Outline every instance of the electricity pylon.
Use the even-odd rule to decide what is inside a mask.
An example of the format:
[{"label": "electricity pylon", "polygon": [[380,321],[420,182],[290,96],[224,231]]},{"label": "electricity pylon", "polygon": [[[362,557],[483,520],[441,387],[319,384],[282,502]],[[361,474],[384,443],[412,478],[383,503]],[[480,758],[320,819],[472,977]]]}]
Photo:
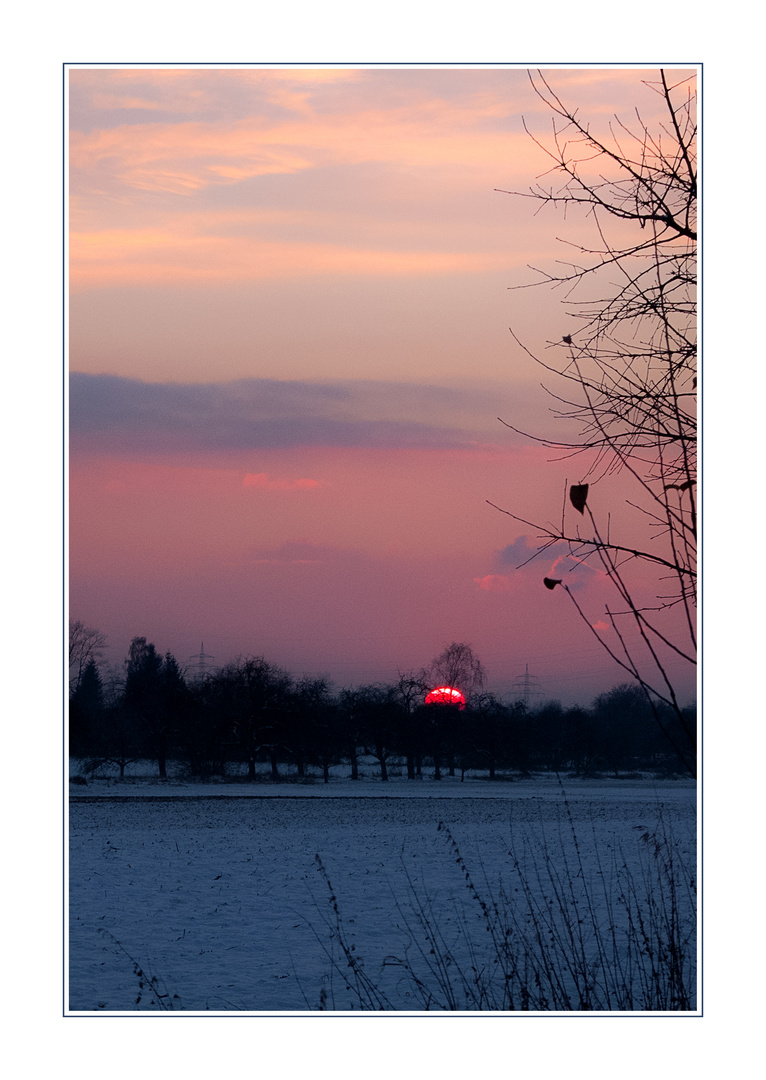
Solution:
[{"label": "electricity pylon", "polygon": [[538,677],[530,674],[528,670],[528,663],[525,666],[525,673],[516,677],[513,684],[513,690],[516,695],[516,700],[522,700],[528,710],[532,698],[539,698],[542,694]]},{"label": "electricity pylon", "polygon": [[210,654],[206,654],[204,650],[204,643],[201,643],[200,653],[192,655],[189,659],[192,663],[190,669],[195,679],[202,680],[209,671],[209,666],[208,662],[216,658]]}]

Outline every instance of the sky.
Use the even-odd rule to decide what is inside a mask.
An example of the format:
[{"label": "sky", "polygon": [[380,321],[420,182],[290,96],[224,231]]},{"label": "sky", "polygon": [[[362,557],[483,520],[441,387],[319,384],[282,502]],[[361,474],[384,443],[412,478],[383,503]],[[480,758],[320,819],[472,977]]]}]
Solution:
[{"label": "sky", "polygon": [[[73,67],[68,70],[69,168],[69,614],[108,635],[108,662],[121,664],[133,636],[144,636],[185,664],[203,647],[217,665],[251,653],[298,674],[326,675],[338,686],[385,681],[426,664],[453,640],[469,642],[487,670],[490,689],[508,695],[528,665],[543,697],[583,703],[624,679],[560,590],[544,590],[543,576],[564,573],[599,629],[610,589],[603,576],[553,550],[526,564],[537,548],[536,533],[489,504],[533,522],[559,518],[565,483],[581,468],[513,432],[500,421],[540,434],[572,435],[553,419],[539,369],[516,340],[538,356],[571,329],[558,293],[521,287],[568,252],[565,244],[593,239],[587,223],[506,193],[528,190],[549,164],[529,133],[548,139],[552,121],[521,68],[159,68]],[[613,116],[654,115],[656,97],[643,83],[657,72],[634,69],[561,68],[545,74],[558,94],[604,131]],[[598,505],[628,530],[641,529],[617,482],[598,486]]]}]

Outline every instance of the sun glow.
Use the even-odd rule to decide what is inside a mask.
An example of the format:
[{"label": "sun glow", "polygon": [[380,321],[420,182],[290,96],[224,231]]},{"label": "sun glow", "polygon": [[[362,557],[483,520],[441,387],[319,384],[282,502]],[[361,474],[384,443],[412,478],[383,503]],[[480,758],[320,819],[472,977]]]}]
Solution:
[{"label": "sun glow", "polygon": [[446,686],[442,686],[434,689],[425,697],[425,704],[429,705],[434,704],[457,704],[460,709],[466,708],[465,696],[458,689]]}]

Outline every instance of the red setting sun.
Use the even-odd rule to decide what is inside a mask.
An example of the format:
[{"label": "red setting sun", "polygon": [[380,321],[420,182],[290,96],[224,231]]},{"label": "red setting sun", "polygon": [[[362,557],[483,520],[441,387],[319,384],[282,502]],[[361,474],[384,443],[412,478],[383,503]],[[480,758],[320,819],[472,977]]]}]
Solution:
[{"label": "red setting sun", "polygon": [[433,689],[425,698],[425,704],[457,704],[460,709],[464,709],[466,706],[465,697],[458,689],[445,686]]}]

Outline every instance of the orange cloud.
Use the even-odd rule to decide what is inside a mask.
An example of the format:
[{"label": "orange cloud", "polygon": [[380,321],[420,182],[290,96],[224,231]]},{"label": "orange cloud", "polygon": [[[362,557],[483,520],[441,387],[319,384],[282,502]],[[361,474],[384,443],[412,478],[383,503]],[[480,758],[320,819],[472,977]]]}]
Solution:
[{"label": "orange cloud", "polygon": [[433,182],[436,194],[462,174],[486,176],[488,190],[513,176],[527,176],[533,160],[540,164],[540,153],[520,129],[511,131],[499,124],[495,130],[488,129],[508,113],[508,103],[492,95],[475,95],[461,103],[425,99],[400,108],[361,107],[344,113],[322,115],[309,110],[303,94],[284,99],[276,91],[274,100],[289,110],[287,119],[278,121],[262,115],[226,122],[202,120],[151,124],[135,123],[70,133],[69,154],[73,190],[87,191],[90,196],[124,198],[133,190],[189,194],[212,185],[235,184],[246,179],[272,174],[288,174],[319,167],[377,163],[405,170],[411,182]]},{"label": "orange cloud", "polygon": [[144,66],[117,68],[80,68],[73,66],[69,71],[70,88],[84,99],[91,108],[112,110],[144,108],[151,109],[169,109],[176,113],[195,113],[207,103],[214,103],[216,93],[223,89],[230,92],[256,86],[271,101],[280,104],[289,93],[307,93],[328,83],[348,83],[359,79],[364,74],[361,69],[329,67],[296,68],[292,67],[230,67],[203,71],[193,68],[155,68]]},{"label": "orange cloud", "polygon": [[169,229],[142,229],[70,234],[70,289],[94,288],[154,283],[222,283],[234,281],[315,276],[319,275],[412,276],[475,273],[508,267],[509,260],[506,252],[478,252],[368,249],[339,244],[266,241],[253,237],[179,235]]},{"label": "orange cloud", "polygon": [[[365,70],[322,68],[217,71],[163,70],[71,71],[79,98],[97,114],[78,131],[75,111],[70,139],[70,283],[72,290],[144,285],[198,285],[315,276],[436,276],[506,270],[515,258],[525,265],[530,255],[516,226],[511,246],[492,212],[482,217],[483,197],[492,200],[494,187],[510,186],[538,172],[542,155],[517,123],[508,123],[513,108],[501,79],[496,89],[470,92],[446,100],[420,86],[410,95],[386,95]],[[342,210],[327,213],[334,200],[301,212],[253,208],[254,192],[245,182],[269,175],[285,175],[335,170],[336,184],[349,184],[349,198]],[[129,110],[130,121],[137,110],[182,112],[183,122],[117,123],[97,110]],[[222,109],[222,102],[256,90],[258,106],[244,114]],[[360,169],[371,170],[380,186],[370,204],[365,201]],[[359,82],[349,96],[320,94],[322,83]],[[497,214],[506,215],[508,209],[496,195]],[[211,188],[228,189],[225,195],[204,194]]]},{"label": "orange cloud", "polygon": [[314,489],[321,486],[321,482],[310,478],[299,478],[295,479],[283,478],[271,478],[265,473],[247,473],[243,480],[243,487],[252,487],[264,490],[272,490],[288,491]]}]

